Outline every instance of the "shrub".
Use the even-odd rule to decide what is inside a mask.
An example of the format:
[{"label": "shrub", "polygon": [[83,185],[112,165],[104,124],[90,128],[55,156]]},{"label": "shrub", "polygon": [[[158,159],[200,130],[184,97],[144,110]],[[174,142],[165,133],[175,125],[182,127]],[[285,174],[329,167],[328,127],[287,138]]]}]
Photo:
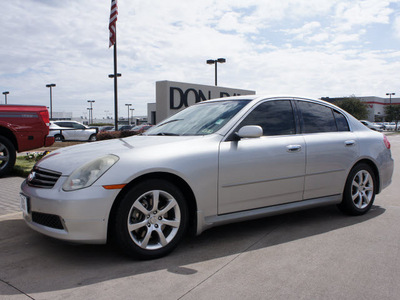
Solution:
[{"label": "shrub", "polygon": [[135,132],[127,131],[107,131],[105,132],[101,132],[97,134],[97,139],[98,141],[103,140],[113,139],[118,138],[122,138],[132,136],[137,134]]}]

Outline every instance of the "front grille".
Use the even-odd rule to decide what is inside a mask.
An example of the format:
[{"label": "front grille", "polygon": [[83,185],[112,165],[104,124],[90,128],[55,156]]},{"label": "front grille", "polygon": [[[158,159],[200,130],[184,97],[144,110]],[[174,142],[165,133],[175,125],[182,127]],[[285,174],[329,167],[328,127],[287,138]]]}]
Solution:
[{"label": "front grille", "polygon": [[32,212],[32,221],[35,223],[48,227],[58,229],[64,229],[60,217],[56,215],[42,213],[36,212]]},{"label": "front grille", "polygon": [[34,168],[29,175],[27,181],[28,185],[41,188],[47,188],[49,189],[53,187],[61,175],[61,173],[53,171],[45,170],[38,168]]}]

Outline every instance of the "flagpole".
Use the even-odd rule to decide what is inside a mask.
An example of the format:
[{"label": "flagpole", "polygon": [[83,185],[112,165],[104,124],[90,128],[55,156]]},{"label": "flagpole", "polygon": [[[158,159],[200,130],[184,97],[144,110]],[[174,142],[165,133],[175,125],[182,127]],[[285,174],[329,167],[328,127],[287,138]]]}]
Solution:
[{"label": "flagpole", "polygon": [[118,102],[117,83],[117,46],[116,27],[115,29],[115,34],[114,53],[114,109],[115,127],[116,132],[118,129]]},{"label": "flagpole", "polygon": [[114,115],[115,123],[114,121],[115,129],[116,130],[118,130],[118,104],[117,81],[117,77],[122,75],[117,73],[117,45],[116,28],[116,24],[118,12],[117,0],[111,0],[110,18],[109,25],[110,34],[109,41],[109,47],[114,46],[113,52],[114,68],[114,74],[110,74],[109,76],[110,78],[114,78]]}]

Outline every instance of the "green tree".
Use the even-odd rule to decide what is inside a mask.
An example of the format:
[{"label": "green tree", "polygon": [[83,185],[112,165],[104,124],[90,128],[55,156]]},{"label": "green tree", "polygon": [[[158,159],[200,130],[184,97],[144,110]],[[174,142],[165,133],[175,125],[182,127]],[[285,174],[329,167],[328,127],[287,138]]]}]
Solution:
[{"label": "green tree", "polygon": [[363,119],[367,119],[369,114],[367,105],[354,95],[352,95],[352,96],[344,98],[343,100],[339,100],[335,102],[335,106],[336,105],[349,113],[359,120]]},{"label": "green tree", "polygon": [[385,120],[389,122],[394,122],[396,123],[396,127],[395,130],[397,130],[397,125],[400,119],[400,106],[398,105],[390,105],[385,107]]}]

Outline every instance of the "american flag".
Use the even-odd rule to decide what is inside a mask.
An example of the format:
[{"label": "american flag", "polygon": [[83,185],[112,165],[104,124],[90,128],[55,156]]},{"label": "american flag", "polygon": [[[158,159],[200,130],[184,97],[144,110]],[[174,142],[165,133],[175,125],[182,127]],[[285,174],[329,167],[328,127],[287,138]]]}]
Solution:
[{"label": "american flag", "polygon": [[113,46],[116,42],[116,24],[118,12],[117,0],[111,0],[110,20],[109,21],[109,29],[110,33],[109,38],[109,47]]}]

